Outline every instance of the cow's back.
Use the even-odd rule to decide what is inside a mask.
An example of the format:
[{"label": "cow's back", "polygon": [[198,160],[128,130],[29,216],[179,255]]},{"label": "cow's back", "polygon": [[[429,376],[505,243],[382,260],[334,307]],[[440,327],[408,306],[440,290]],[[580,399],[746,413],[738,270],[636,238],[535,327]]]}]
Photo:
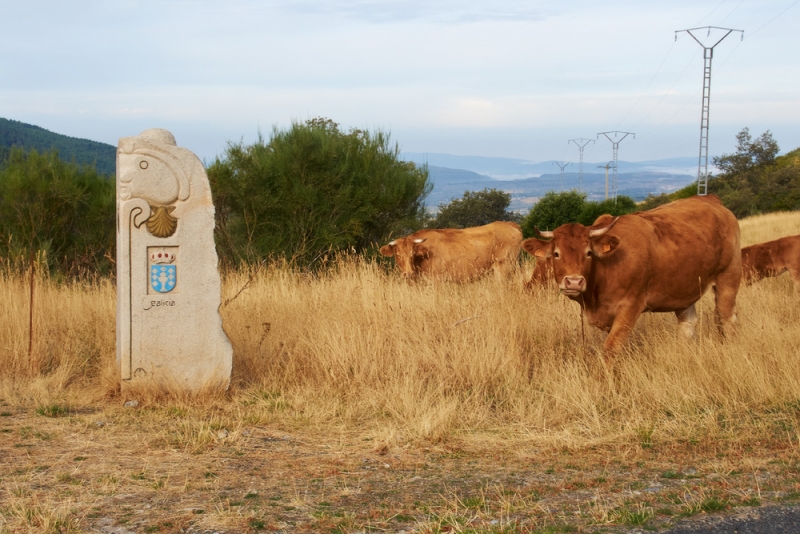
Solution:
[{"label": "cow's back", "polygon": [[481,226],[463,229],[452,229],[422,230],[413,234],[413,239],[425,239],[425,244],[430,253],[428,258],[420,266],[421,272],[430,275],[445,275],[454,280],[466,280],[498,265],[516,261],[521,247],[522,233],[519,225],[513,222],[500,221]]},{"label": "cow's back", "polygon": [[800,271],[800,235],[787,237],[742,248],[742,266],[744,279],[749,283],[757,281],[765,277],[776,276],[788,270],[792,273],[793,278],[797,281]]},{"label": "cow's back", "polygon": [[598,265],[599,274],[611,291],[616,280],[618,287],[614,298],[631,298],[630,291],[644,291],[646,307],[652,311],[672,311],[682,309],[699,299],[710,284],[714,284],[720,273],[737,273],[741,278],[741,263],[738,222],[733,214],[723,206],[716,196],[697,196],[670,203],[652,210],[621,216],[608,234],[620,238],[620,251]]}]

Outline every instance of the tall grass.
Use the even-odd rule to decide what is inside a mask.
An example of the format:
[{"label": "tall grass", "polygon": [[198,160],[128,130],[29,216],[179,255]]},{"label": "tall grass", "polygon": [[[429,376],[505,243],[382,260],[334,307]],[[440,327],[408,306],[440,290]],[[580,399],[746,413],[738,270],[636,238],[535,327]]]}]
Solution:
[{"label": "tall grass", "polygon": [[[486,279],[471,284],[405,283],[395,274],[357,257],[344,257],[323,273],[311,275],[275,265],[254,273],[231,273],[224,279],[222,312],[225,328],[234,346],[234,379],[231,392],[218,402],[250,406],[245,424],[282,424],[365,433],[387,445],[457,440],[474,443],[522,443],[537,447],[577,447],[608,444],[711,440],[758,441],[766,437],[797,442],[800,410],[800,299],[785,276],[740,289],[738,303],[739,329],[725,341],[715,335],[713,325],[713,300],[709,294],[697,305],[700,321],[696,339],[687,342],[677,335],[674,314],[647,314],[640,319],[612,374],[605,373],[598,352],[605,334],[587,326],[583,343],[578,305],[557,294],[554,287],[523,293],[524,267],[508,284]],[[74,403],[90,403],[115,392],[114,347],[114,288],[109,284],[59,285],[44,278],[36,283],[34,359],[27,359],[28,285],[24,277],[8,274],[0,278],[0,297],[6,305],[0,311],[0,397],[13,404],[67,397]],[[744,244],[781,237],[775,228],[800,234],[800,213],[770,215],[741,221]]]}]

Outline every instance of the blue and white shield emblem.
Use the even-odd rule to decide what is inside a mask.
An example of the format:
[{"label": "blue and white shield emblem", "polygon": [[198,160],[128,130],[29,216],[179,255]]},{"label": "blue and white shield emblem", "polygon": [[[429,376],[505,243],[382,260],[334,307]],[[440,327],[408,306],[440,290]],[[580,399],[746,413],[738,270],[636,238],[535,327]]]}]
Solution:
[{"label": "blue and white shield emblem", "polygon": [[168,293],[175,287],[177,280],[177,265],[171,265],[157,264],[150,267],[150,282],[152,289],[160,293]]}]

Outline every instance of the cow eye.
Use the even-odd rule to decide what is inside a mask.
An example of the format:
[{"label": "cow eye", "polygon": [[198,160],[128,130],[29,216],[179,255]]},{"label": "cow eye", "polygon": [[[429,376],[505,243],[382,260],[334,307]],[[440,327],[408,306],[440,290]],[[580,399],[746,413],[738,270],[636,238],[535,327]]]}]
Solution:
[{"label": "cow eye", "polygon": [[558,259],[559,257],[560,259],[560,253],[557,251],[556,250],[553,254],[554,258]]},{"label": "cow eye", "polygon": [[587,257],[591,257],[592,256],[592,252],[593,251],[589,250],[586,255]]}]

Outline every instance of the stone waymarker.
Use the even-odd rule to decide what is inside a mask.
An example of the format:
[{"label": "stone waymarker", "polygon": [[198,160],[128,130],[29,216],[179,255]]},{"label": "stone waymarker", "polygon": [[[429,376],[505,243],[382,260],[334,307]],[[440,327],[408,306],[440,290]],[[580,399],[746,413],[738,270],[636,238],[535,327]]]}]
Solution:
[{"label": "stone waymarker", "polygon": [[227,387],[231,376],[232,347],[224,331],[218,309],[220,305],[220,283],[214,239],[214,207],[205,168],[191,151],[177,146],[172,133],[162,129],[149,129],[137,136],[120,139],[117,154],[117,361],[120,367],[122,380],[128,383],[150,383],[190,390],[206,388]]}]

